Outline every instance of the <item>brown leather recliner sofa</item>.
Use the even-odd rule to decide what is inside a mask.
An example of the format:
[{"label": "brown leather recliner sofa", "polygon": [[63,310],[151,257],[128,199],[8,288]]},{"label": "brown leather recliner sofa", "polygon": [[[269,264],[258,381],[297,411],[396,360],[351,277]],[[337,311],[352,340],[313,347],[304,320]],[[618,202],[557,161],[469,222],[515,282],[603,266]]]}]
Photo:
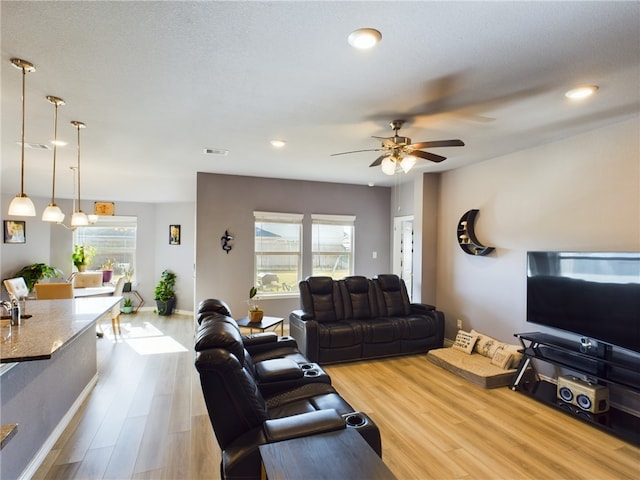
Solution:
[{"label": "brown leather recliner sofa", "polygon": [[242,336],[235,320],[223,312],[231,313],[223,302],[209,298],[201,303],[195,317],[199,324],[195,338],[196,366],[209,416],[215,435],[222,452],[221,477],[225,479],[261,479],[261,463],[259,445],[348,428],[356,429],[380,457],[381,443],[379,429],[366,414],[354,410],[332,387],[330,379],[320,366],[309,361],[301,355],[291,337],[279,337],[273,332]]},{"label": "brown leather recliner sofa", "polygon": [[292,312],[289,317],[291,335],[296,341],[300,350],[309,361],[326,364],[373,358],[426,352],[431,349],[443,347],[444,337],[444,314],[431,305],[410,303],[404,281],[394,274],[384,274],[372,279],[361,276],[353,276],[340,280],[334,280],[330,277],[310,277],[299,283],[301,308]]}]

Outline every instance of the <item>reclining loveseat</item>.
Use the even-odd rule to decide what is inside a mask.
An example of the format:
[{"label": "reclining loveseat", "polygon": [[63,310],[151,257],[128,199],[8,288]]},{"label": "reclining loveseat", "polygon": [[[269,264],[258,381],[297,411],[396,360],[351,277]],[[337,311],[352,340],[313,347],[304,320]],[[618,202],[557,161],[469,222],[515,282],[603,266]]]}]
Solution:
[{"label": "reclining loveseat", "polygon": [[361,276],[352,276],[338,281],[324,276],[309,277],[299,283],[301,309],[291,312],[289,317],[291,334],[303,355],[310,361],[325,364],[405,354],[424,353],[431,349],[443,347],[444,337],[444,314],[428,304],[410,303],[404,282],[396,275],[384,274],[372,279]]},{"label": "reclining loveseat", "polygon": [[336,392],[328,376],[319,365],[310,362],[299,353],[291,337],[279,337],[273,333],[242,336],[234,319],[224,313],[229,311],[224,302],[210,299],[200,303],[196,318],[199,324],[195,340],[195,360],[209,417],[218,443],[222,451],[221,479],[258,479],[262,476],[259,445],[350,428],[355,429],[381,457],[381,442],[378,428],[366,414],[356,411]]}]

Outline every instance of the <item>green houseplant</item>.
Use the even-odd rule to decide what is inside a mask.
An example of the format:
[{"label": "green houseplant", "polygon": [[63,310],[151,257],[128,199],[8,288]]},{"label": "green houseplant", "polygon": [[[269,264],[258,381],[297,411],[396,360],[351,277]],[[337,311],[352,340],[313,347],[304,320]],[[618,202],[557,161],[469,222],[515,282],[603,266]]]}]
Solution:
[{"label": "green houseplant", "polygon": [[133,306],[132,301],[130,298],[126,298],[123,301],[122,313],[131,313],[133,310]]},{"label": "green houseplant", "polygon": [[171,315],[175,306],[176,299],[175,294],[175,290],[176,274],[168,270],[164,270],[161,275],[160,281],[159,281],[154,290],[154,298],[156,301],[158,315]]},{"label": "green houseplant", "polygon": [[61,270],[57,268],[44,263],[36,263],[26,266],[14,274],[14,277],[23,277],[30,292],[33,290],[35,284],[44,278],[55,278],[60,277],[64,274]]},{"label": "green houseplant", "polygon": [[257,323],[262,321],[264,314],[263,310],[255,303],[258,298],[256,296],[257,292],[257,288],[254,286],[252,286],[249,292],[249,298],[248,302],[250,305],[249,312],[248,310],[249,321]]},{"label": "green houseplant", "polygon": [[85,268],[92,263],[94,258],[96,254],[96,248],[90,245],[81,245],[75,244],[73,252],[71,258],[74,265],[79,271],[83,271],[87,269]]}]

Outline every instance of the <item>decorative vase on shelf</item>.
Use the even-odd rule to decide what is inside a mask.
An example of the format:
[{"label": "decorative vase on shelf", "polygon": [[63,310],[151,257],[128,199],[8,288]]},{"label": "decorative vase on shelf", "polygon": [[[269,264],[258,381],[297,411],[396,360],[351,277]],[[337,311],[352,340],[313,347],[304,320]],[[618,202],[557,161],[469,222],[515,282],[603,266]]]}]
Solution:
[{"label": "decorative vase on shelf", "polygon": [[262,321],[264,313],[262,310],[249,310],[248,314],[249,318],[250,323],[258,323]]}]

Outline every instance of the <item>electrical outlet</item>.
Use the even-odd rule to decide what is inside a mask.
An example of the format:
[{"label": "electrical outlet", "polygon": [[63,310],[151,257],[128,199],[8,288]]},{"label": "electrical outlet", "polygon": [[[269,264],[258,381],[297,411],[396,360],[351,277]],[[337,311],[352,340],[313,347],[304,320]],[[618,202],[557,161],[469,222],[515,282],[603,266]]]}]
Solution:
[{"label": "electrical outlet", "polygon": [[458,329],[462,329],[463,327],[463,323],[461,319],[458,319],[457,322],[457,327]]}]

